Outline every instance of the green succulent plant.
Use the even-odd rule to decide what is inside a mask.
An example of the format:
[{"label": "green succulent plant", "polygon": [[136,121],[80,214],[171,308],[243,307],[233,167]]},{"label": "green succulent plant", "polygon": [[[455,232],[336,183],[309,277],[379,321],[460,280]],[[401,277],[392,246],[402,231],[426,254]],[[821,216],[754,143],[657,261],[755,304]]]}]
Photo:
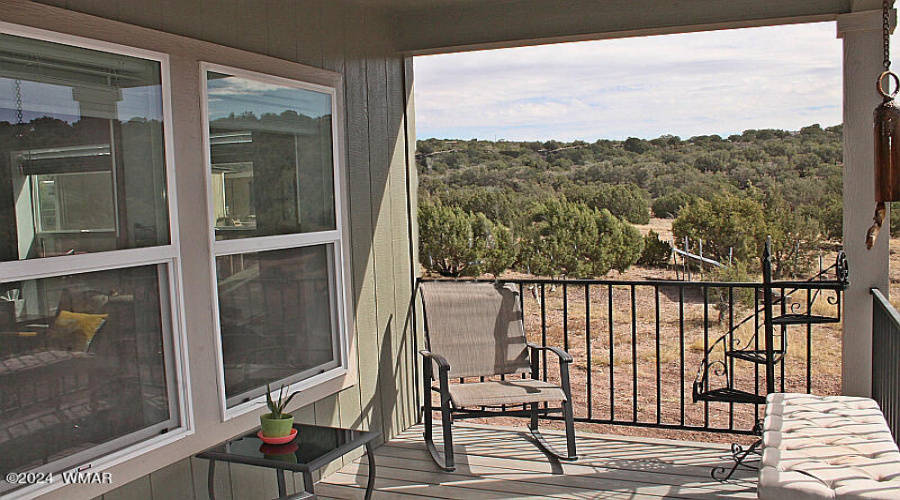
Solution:
[{"label": "green succulent plant", "polygon": [[272,419],[283,419],[284,409],[289,403],[293,397],[300,393],[300,391],[296,391],[292,393],[285,398],[286,386],[282,384],[279,390],[277,400],[273,400],[270,386],[267,382],[266,402]]}]

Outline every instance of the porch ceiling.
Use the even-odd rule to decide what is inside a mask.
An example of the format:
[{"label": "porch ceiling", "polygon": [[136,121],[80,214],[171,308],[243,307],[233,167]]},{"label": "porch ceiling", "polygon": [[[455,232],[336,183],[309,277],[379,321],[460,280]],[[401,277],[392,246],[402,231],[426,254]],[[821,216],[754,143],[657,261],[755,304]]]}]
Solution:
[{"label": "porch ceiling", "polygon": [[515,46],[543,43],[756,26],[833,20],[837,14],[881,8],[879,0],[545,0],[349,0],[357,4],[390,11],[401,47],[406,53],[421,54]]}]

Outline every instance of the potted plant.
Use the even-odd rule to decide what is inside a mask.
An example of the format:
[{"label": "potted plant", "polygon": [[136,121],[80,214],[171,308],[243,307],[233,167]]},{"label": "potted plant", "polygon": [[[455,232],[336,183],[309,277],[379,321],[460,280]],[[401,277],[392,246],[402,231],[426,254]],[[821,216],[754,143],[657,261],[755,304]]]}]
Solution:
[{"label": "potted plant", "polygon": [[267,382],[267,387],[266,400],[269,412],[260,416],[261,428],[263,436],[268,437],[283,437],[291,434],[293,422],[293,415],[284,412],[284,408],[288,405],[292,398],[301,391],[296,391],[285,397],[286,386],[282,385],[279,391],[277,400],[273,400],[269,384]]}]

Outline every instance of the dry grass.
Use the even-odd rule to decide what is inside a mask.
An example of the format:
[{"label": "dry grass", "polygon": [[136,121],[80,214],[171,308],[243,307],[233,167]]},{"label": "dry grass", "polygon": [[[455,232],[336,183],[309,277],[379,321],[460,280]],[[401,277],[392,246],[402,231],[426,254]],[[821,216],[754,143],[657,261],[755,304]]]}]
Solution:
[{"label": "dry grass", "polygon": [[688,346],[688,349],[695,351],[705,352],[708,347],[705,343],[703,338],[698,338]]},{"label": "dry grass", "polygon": [[659,238],[664,241],[671,241],[673,235],[671,227],[672,220],[670,219],[651,218],[650,222],[645,225],[636,225],[642,235],[648,234],[650,230],[652,230],[659,234]]},{"label": "dry grass", "polygon": [[[666,365],[674,362],[679,359],[679,353],[677,348],[671,347],[661,347],[659,351],[659,363],[662,365]],[[639,360],[643,363],[652,366],[656,364],[657,360],[657,356],[654,350],[644,351],[639,355]]]},{"label": "dry grass", "polygon": [[[599,367],[603,368],[611,366],[609,360],[608,355],[602,355],[595,358],[592,358],[591,363],[593,367]],[[615,355],[612,362],[612,366],[620,366],[632,364],[632,360],[631,357],[620,355]]]},{"label": "dry grass", "polygon": [[893,238],[890,243],[889,270],[889,297],[892,304],[896,308],[900,309],[900,239]]}]

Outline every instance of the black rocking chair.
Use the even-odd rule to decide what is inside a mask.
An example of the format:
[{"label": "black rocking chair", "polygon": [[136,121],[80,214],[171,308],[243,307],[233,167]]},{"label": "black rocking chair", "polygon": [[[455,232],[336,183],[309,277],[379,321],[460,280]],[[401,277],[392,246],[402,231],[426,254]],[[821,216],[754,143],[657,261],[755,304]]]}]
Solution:
[{"label": "black rocking chair", "polygon": [[[518,290],[500,284],[472,282],[422,281],[419,288],[423,302],[427,350],[420,351],[423,357],[424,411],[424,438],[435,463],[445,471],[455,471],[452,432],[453,419],[478,418],[498,416],[530,418],[529,429],[537,445],[545,453],[562,460],[577,460],[568,366],[574,359],[560,348],[529,344],[526,340]],[[548,443],[538,430],[539,419],[551,413],[563,413],[567,440],[567,454],[561,454]],[[559,385],[540,380],[539,351],[550,352],[558,356],[560,370]],[[444,448],[442,455],[433,442],[432,411],[441,411]],[[498,377],[502,379],[461,384],[450,384],[450,378]],[[434,407],[431,403],[431,391],[440,393],[440,407]],[[560,403],[555,408],[547,403]],[[530,379],[522,376],[530,373]]]}]

